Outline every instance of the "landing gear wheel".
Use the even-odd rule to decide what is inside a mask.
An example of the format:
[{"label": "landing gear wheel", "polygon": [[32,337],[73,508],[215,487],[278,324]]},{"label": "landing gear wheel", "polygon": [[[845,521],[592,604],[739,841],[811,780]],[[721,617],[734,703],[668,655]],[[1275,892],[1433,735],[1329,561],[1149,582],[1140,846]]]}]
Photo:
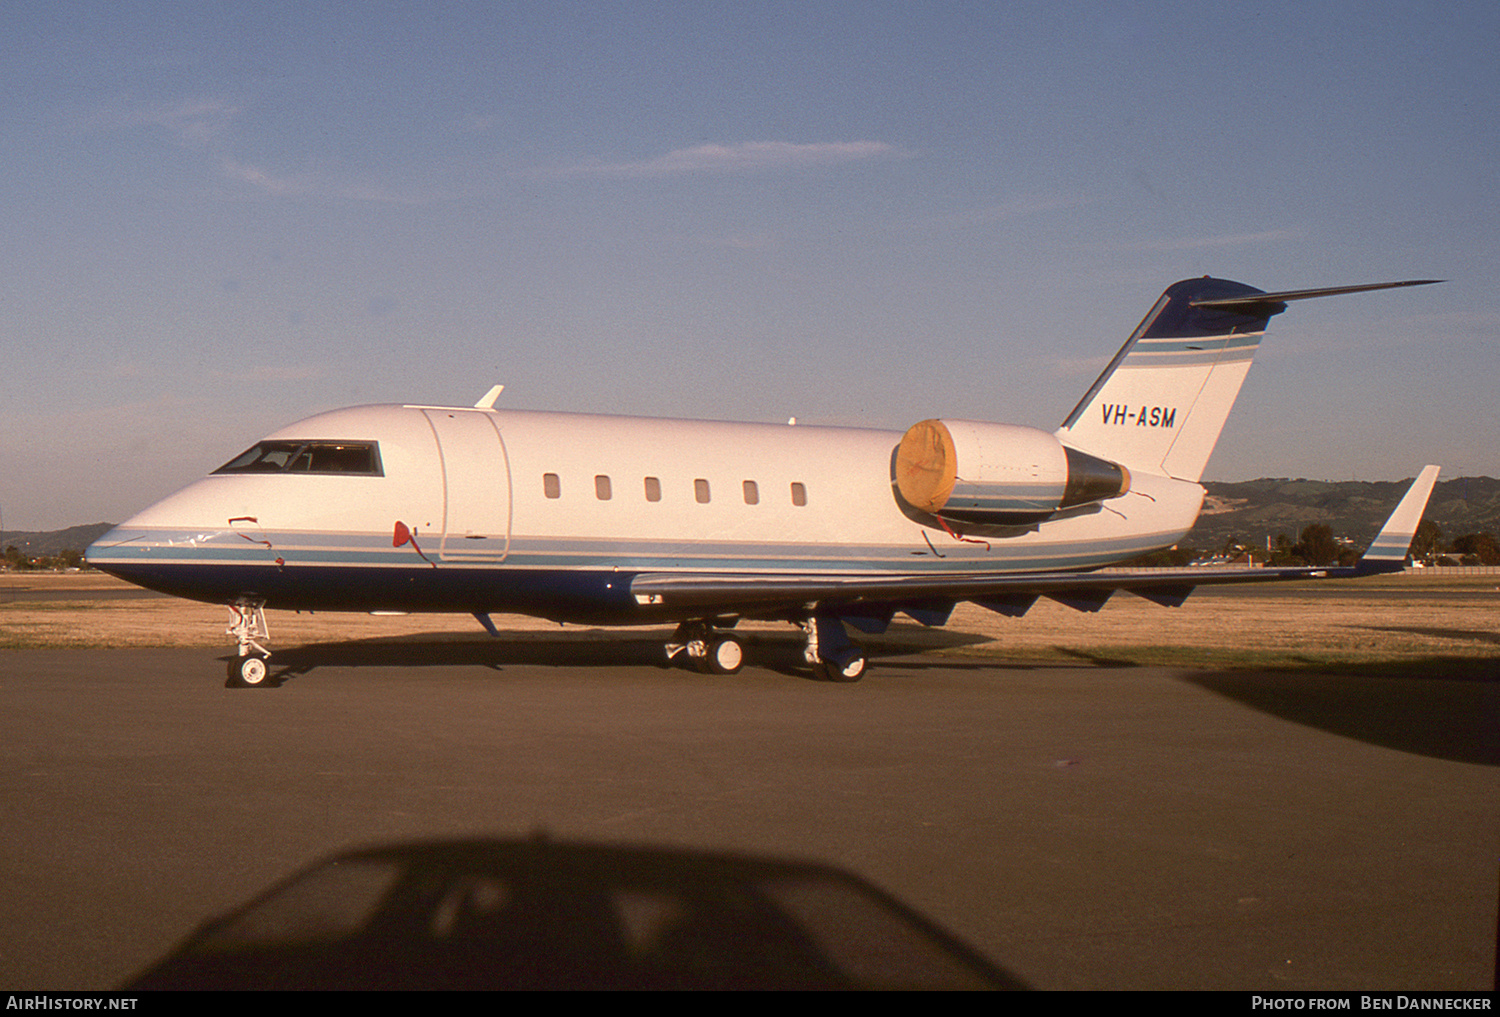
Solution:
[{"label": "landing gear wheel", "polygon": [[867,666],[867,661],[864,655],[856,649],[848,649],[833,655],[833,659],[820,659],[816,666],[817,673],[826,680],[844,683],[858,682],[864,676]]},{"label": "landing gear wheel", "polygon": [[807,636],[804,658],[813,668],[817,675],[825,680],[844,683],[857,682],[863,677],[867,668],[867,660],[861,649],[848,638],[842,622],[837,616],[817,611],[800,621]]},{"label": "landing gear wheel", "polygon": [[228,677],[225,687],[236,688],[261,687],[269,685],[269,673],[265,658],[252,655],[231,658],[228,665]]},{"label": "landing gear wheel", "polygon": [[723,636],[714,639],[708,643],[703,661],[706,671],[711,674],[722,675],[736,674],[742,667],[744,662],[744,646],[739,640],[731,636]]},{"label": "landing gear wheel", "polygon": [[725,675],[736,674],[743,666],[745,658],[743,641],[735,636],[716,632],[710,621],[682,621],[665,647],[667,659],[706,674]]},{"label": "landing gear wheel", "polygon": [[262,687],[270,684],[267,663],[270,652],[260,640],[269,640],[269,632],[264,613],[264,601],[245,594],[227,606],[230,614],[230,624],[226,634],[234,637],[237,643],[238,654],[229,661],[226,688]]}]

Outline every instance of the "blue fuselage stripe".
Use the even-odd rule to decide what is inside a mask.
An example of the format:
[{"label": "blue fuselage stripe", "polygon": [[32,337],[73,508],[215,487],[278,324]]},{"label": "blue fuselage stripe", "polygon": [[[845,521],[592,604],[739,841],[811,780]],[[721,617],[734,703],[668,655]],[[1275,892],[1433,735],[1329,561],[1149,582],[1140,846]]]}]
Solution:
[{"label": "blue fuselage stripe", "polygon": [[442,561],[429,551],[426,561],[408,546],[393,548],[389,537],[366,534],[264,533],[264,543],[183,533],[141,532],[127,542],[93,546],[88,559],[98,568],[141,585],[192,599],[221,603],[252,595],[274,608],[308,609],[512,612],[566,619],[631,621],[649,616],[628,595],[629,579],[639,573],[754,574],[768,576],[930,576],[1090,569],[1159,546],[1176,535],[1154,534],[1080,543],[995,544],[992,550],[956,543],[940,557],[908,548],[809,544],[760,545],[730,542],[677,542],[535,538],[514,538],[503,561]]}]

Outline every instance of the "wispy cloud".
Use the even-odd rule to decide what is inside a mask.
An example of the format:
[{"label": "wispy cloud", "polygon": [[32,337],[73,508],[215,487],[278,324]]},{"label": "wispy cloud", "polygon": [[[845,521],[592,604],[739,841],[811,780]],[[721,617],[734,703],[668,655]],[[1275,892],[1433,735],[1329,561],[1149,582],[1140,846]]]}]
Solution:
[{"label": "wispy cloud", "polygon": [[309,181],[275,174],[260,167],[251,166],[226,157],[220,159],[220,166],[227,178],[243,183],[273,196],[291,196],[306,193],[313,187]]},{"label": "wispy cloud", "polygon": [[407,205],[421,205],[436,199],[433,195],[414,192],[404,193],[378,185],[345,178],[336,173],[281,174],[260,166],[255,166],[227,157],[221,157],[220,166],[226,178],[274,197],[308,197],[320,199]]},{"label": "wispy cloud", "polygon": [[244,112],[243,106],[218,97],[189,98],[173,102],[150,103],[123,96],[96,112],[88,121],[90,128],[113,130],[152,130],[165,135],[174,146],[200,153],[215,161],[224,179],[270,196],[288,198],[295,197],[395,204],[421,204],[436,199],[432,194],[396,190],[374,183],[353,179],[333,168],[297,173],[282,172],[232,153],[238,148],[234,125]]},{"label": "wispy cloud", "polygon": [[241,113],[241,107],[229,101],[215,97],[190,98],[172,102],[149,103],[123,96],[91,117],[91,124],[96,127],[121,128],[154,128],[166,132],[176,144],[194,148],[210,147],[224,138],[229,132],[232,122]]},{"label": "wispy cloud", "polygon": [[674,150],[646,160],[613,163],[589,162],[552,171],[554,175],[637,178],[670,176],[684,174],[758,172],[787,170],[865,160],[902,154],[900,150],[885,142],[865,141],[799,144],[790,142],[763,141],[729,144],[709,144]]}]

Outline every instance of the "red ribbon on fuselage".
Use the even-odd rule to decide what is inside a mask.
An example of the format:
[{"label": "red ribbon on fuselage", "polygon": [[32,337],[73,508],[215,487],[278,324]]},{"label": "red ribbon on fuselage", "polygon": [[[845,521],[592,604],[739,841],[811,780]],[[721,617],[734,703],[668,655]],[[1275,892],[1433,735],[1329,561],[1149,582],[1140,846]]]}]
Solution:
[{"label": "red ribbon on fuselage", "polygon": [[409,542],[420,557],[434,567],[437,567],[436,563],[431,561],[421,550],[411,529],[403,522],[399,520],[395,522],[392,547],[400,547]]}]

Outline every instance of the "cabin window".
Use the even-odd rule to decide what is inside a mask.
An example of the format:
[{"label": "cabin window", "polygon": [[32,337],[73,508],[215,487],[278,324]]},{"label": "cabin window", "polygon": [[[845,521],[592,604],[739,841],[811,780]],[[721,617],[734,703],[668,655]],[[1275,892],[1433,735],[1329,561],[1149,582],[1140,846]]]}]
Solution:
[{"label": "cabin window", "polygon": [[759,503],[758,486],[754,480],[747,480],[743,482],[743,494],[744,500],[747,505],[755,505]]},{"label": "cabin window", "polygon": [[650,502],[659,502],[661,499],[661,483],[658,477],[644,477],[644,487],[646,499]]},{"label": "cabin window", "polygon": [[695,496],[696,501],[701,504],[706,504],[710,502],[711,498],[709,483],[706,479],[699,478],[694,480]]},{"label": "cabin window", "polygon": [[560,480],[558,475],[554,473],[544,473],[543,478],[544,496],[549,499],[556,499],[560,498]]},{"label": "cabin window", "polygon": [[213,472],[221,474],[244,473],[298,473],[379,476],[383,474],[377,443],[358,441],[292,441],[261,441]]},{"label": "cabin window", "polygon": [[612,487],[610,478],[605,475],[596,475],[595,482],[596,498],[602,501],[612,499]]},{"label": "cabin window", "polygon": [[794,482],[790,485],[792,505],[801,507],[807,505],[807,495],[805,485],[799,482]]}]

